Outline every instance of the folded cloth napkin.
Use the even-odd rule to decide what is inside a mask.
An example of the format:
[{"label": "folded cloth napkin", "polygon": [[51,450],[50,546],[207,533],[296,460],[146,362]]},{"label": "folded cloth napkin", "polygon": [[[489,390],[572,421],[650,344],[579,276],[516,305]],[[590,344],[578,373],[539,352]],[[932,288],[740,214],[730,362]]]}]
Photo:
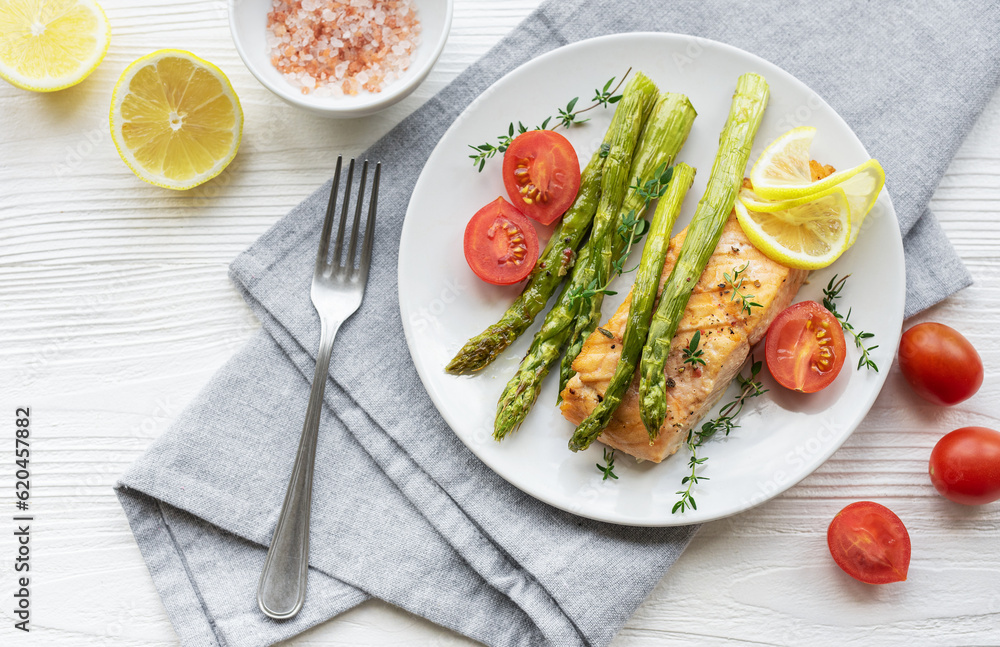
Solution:
[{"label": "folded cloth napkin", "polygon": [[396,285],[397,243],[409,195],[432,148],[459,113],[492,82],[531,57],[575,40],[616,32],[654,30],[681,32],[731,43],[779,64],[819,92],[846,120],[884,166],[904,237],[907,263],[907,311],[910,315],[968,284],[970,279],[926,206],[939,178],[998,82],[1000,66],[1000,9],[992,3],[788,4],[780,2],[745,4],[715,1],[553,0],[546,2],[489,53],[367,151],[366,158],[385,160],[373,265],[364,304],[340,331],[330,372],[316,464],[308,597],[303,611],[293,620],[277,623],[260,614],[255,603],[256,584],[281,503],[307,401],[319,326],[308,296],[315,248],[329,184],[320,188],[234,261],[230,273],[264,327],[215,377],[175,423],[122,478],[117,492],[175,629],[185,645],[259,646],[282,640],[375,596],[490,645],[606,645],[683,550],[694,528],[648,529],[621,527],[582,519],[535,501],[488,470],[454,436],[430,402],[411,363],[401,327]]}]

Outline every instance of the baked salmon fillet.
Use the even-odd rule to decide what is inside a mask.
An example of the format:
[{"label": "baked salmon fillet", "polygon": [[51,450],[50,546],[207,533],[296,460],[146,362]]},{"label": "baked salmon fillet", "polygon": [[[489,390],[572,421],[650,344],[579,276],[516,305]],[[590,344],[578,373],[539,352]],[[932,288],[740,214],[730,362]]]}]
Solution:
[{"label": "baked salmon fillet", "polygon": [[[763,338],[772,320],[789,305],[808,274],[806,270],[791,269],[768,258],[749,242],[733,213],[725,226],[720,241],[695,287],[673,339],[665,367],[667,382],[667,415],[656,440],[652,444],[640,416],[638,371],[607,427],[598,439],[605,444],[641,459],[659,462],[677,451],[692,426],[699,422],[722,396],[748,356],[752,346]],[[565,418],[578,425],[589,415],[601,400],[619,360],[632,292],[606,324],[589,336],[572,366],[576,373],[562,392],[561,412]],[[760,304],[747,315],[724,274],[730,274],[748,264],[740,275],[744,280],[742,293],[754,295],[752,301]],[[675,263],[686,233],[686,229],[671,239],[660,283],[660,292]],[[683,363],[683,354],[696,330],[701,332],[699,347],[706,364],[696,368]]]}]

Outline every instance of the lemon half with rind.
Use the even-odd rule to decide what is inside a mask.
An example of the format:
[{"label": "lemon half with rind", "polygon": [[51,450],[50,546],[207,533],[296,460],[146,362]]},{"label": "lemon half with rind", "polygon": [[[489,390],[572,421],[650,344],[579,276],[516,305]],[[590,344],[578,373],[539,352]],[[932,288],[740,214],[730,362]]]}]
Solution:
[{"label": "lemon half with rind", "polygon": [[122,159],[137,176],[154,185],[177,190],[190,189],[211,179],[223,171],[236,155],[242,135],[243,113],[239,100],[226,75],[215,65],[183,50],[167,49],[157,51],[136,60],[127,67],[114,88],[110,116],[111,135]]},{"label": "lemon half with rind", "polygon": [[774,211],[752,211],[739,199],[735,204],[736,214],[744,232],[753,244],[770,258],[790,267],[811,270],[829,266],[851,246],[852,226],[852,214],[848,196],[842,188],[835,187],[824,195],[805,202]]},{"label": "lemon half with rind", "polygon": [[110,25],[101,7],[93,0],[0,0],[0,77],[19,88],[40,92],[50,92],[64,89],[80,83],[95,70],[104,58],[110,42]]}]

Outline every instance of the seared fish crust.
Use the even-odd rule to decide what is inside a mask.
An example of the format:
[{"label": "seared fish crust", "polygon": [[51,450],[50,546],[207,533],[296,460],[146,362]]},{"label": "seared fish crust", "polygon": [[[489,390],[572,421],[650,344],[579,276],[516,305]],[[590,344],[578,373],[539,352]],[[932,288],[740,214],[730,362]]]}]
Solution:
[{"label": "seared fish crust", "polygon": [[[751,347],[763,338],[772,320],[789,305],[808,274],[805,270],[791,269],[768,258],[748,241],[735,217],[731,215],[717,247],[695,287],[673,340],[665,368],[667,380],[667,415],[656,441],[651,443],[640,417],[637,374],[599,440],[605,444],[641,459],[659,462],[677,451],[692,426],[701,420],[722,396],[749,354]],[[562,393],[561,412],[569,421],[579,425],[601,400],[618,362],[631,300],[631,294],[603,327],[610,337],[599,330],[590,335],[573,364],[576,373]],[[724,278],[748,262],[748,268],[740,275],[745,278],[742,291],[760,305],[747,316],[739,297],[733,298],[733,288]],[[700,348],[706,365],[698,368],[683,364],[683,354],[696,330],[701,332]],[[673,267],[686,233],[685,229],[672,239],[661,278],[660,291]]]}]

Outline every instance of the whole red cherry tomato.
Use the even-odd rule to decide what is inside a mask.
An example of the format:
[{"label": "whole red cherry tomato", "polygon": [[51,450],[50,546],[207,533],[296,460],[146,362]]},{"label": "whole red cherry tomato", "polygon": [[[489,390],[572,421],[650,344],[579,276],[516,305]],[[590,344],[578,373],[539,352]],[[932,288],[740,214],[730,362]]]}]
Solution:
[{"label": "whole red cherry tomato", "polygon": [[932,451],[929,463],[930,478],[937,491],[950,500],[964,505],[981,505],[1000,500],[1000,432],[984,427],[965,427],[954,430],[941,438]]},{"label": "whole red cherry tomato", "polygon": [[972,344],[957,331],[950,327],[939,323],[928,322],[914,326],[903,333],[898,353],[899,364],[904,377],[917,394],[935,404],[949,406],[962,402],[976,393],[983,382],[984,373],[982,361]]},{"label": "whole red cherry tomato", "polygon": [[908,532],[899,517],[886,507],[870,501],[863,501],[850,504],[840,511],[831,522],[827,533],[828,546],[834,561],[850,576],[865,583],[882,584],[906,580],[911,553],[911,546]]}]

